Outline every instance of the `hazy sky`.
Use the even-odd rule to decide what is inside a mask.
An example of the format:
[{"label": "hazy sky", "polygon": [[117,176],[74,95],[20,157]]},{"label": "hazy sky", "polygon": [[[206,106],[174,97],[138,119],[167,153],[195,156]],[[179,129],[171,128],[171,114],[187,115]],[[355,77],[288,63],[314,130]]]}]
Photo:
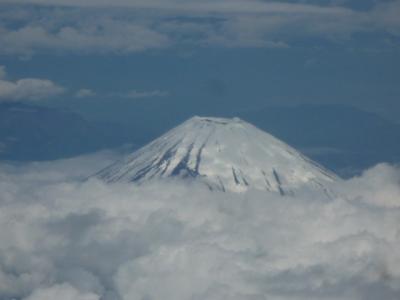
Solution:
[{"label": "hazy sky", "polygon": [[296,1],[226,0],[209,1],[149,0],[82,1],[58,0],[30,0],[8,1],[0,0],[0,88],[0,100],[33,101],[80,110],[99,118],[116,118],[128,102],[158,108],[159,103],[169,103],[168,109],[218,115],[220,111],[234,111],[275,104],[320,103],[342,103],[355,105],[399,121],[400,63],[400,1],[350,0]]}]

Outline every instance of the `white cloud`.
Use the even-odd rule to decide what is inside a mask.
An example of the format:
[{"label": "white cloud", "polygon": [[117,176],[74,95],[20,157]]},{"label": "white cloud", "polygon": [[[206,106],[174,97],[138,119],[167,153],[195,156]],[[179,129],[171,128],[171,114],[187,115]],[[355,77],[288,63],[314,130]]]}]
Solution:
[{"label": "white cloud", "polygon": [[[160,90],[147,90],[149,91],[143,90],[141,91],[137,90],[130,90],[132,91],[124,92],[113,92],[106,95],[106,96],[113,97],[124,98],[137,99],[150,98],[165,97],[169,95],[170,94],[166,91]],[[75,97],[80,98],[92,97],[96,95],[96,92],[90,89],[80,89],[75,93]]]},{"label": "white cloud", "polygon": [[79,98],[83,98],[92,97],[96,95],[96,94],[93,90],[84,88],[79,90],[75,93],[75,97]]},{"label": "white cloud", "polygon": [[196,184],[182,185],[172,182],[137,187],[131,184],[106,185],[94,179],[83,183],[73,179],[84,173],[90,173],[104,165],[103,155],[61,161],[15,166],[0,164],[0,298],[46,299],[57,294],[57,299],[166,299],[297,299],[337,299],[374,299],[397,300],[400,293],[400,245],[399,224],[400,212],[399,169],[384,164],[368,171],[361,177],[352,179],[336,187],[341,196],[334,200],[284,197],[257,191],[235,194],[212,192]]},{"label": "white cloud", "polygon": [[141,91],[133,90],[123,94],[118,94],[122,97],[127,98],[137,99],[146,98],[163,97],[168,96],[168,92],[159,90],[145,91]]},{"label": "white cloud", "polygon": [[183,2],[179,0],[138,0],[134,1],[126,0],[116,0],[111,3],[107,0],[82,1],[76,0],[17,0],[13,3],[32,4],[78,7],[116,7],[142,9],[155,9],[162,10],[181,11],[187,13],[205,13],[209,12],[214,13],[278,13],[322,13],[326,14],[345,13],[349,10],[339,6],[329,6],[315,5],[304,3],[292,3],[276,1],[271,1],[267,2],[260,0],[225,0],[203,1],[188,0]]},{"label": "white cloud", "polygon": [[65,90],[64,88],[47,79],[28,78],[20,79],[15,81],[7,80],[7,74],[5,66],[0,66],[0,101],[10,101],[33,100],[40,100],[55,96],[62,94]]},{"label": "white cloud", "polygon": [[379,199],[378,205],[388,207],[400,207],[399,201],[400,189],[400,173],[397,168],[393,168],[386,164],[380,164],[370,170],[365,171],[362,176],[353,178],[348,181],[343,188],[345,189],[346,194],[351,195],[355,198],[359,197],[364,201],[372,205],[376,204],[377,199]]},{"label": "white cloud", "polygon": [[363,11],[353,10],[345,6],[326,4],[261,1],[229,0],[207,1],[132,1],[120,0],[111,2],[103,0],[89,1],[60,1],[52,0],[44,1],[19,1],[19,2],[51,5],[36,11],[24,6],[6,6],[1,16],[4,20],[0,28],[0,52],[13,55],[31,55],[37,52],[55,51],[65,53],[79,53],[126,54],[153,49],[161,49],[176,45],[242,47],[288,47],[295,41],[305,39],[309,43],[315,38],[342,43],[352,39],[356,33],[379,33],[381,38],[390,34],[400,35],[399,24],[396,18],[400,9],[400,1],[378,3],[369,10]]},{"label": "white cloud", "polygon": [[25,298],[25,300],[55,300],[53,299],[62,300],[99,300],[99,296],[95,294],[91,293],[82,293],[69,284],[60,284],[58,285],[52,286],[48,288],[40,288],[34,291],[29,297]]},{"label": "white cloud", "polygon": [[51,81],[46,79],[26,78],[15,81],[0,80],[0,101],[10,101],[33,100],[39,100],[46,99],[52,97],[57,96],[63,93],[65,89]]},{"label": "white cloud", "polygon": [[54,50],[60,52],[85,53],[110,53],[125,54],[155,48],[162,48],[168,46],[169,42],[168,37],[161,33],[154,30],[148,25],[135,22],[120,21],[107,18],[88,18],[84,15],[81,15],[81,19],[74,24],[66,25],[57,24],[57,17],[62,19],[66,17],[61,14],[52,15],[55,19],[43,24],[27,24],[16,29],[4,28],[0,28],[0,40],[1,46],[0,51],[7,54],[17,54],[30,55],[38,51],[43,51]]}]

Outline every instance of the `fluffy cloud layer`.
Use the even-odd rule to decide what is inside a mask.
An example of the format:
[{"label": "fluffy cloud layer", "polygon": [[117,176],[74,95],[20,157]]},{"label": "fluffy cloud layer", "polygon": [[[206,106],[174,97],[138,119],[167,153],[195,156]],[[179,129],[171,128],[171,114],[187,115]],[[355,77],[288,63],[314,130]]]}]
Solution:
[{"label": "fluffy cloud layer", "polygon": [[16,80],[17,81],[6,80],[6,72],[4,67],[0,65],[0,101],[9,101],[32,100],[39,100],[44,99],[62,94],[64,92],[64,88],[47,79],[27,78]]},{"label": "fluffy cloud layer", "polygon": [[[2,20],[0,24],[0,52],[10,54],[20,54],[29,55],[39,51],[51,51],[79,53],[112,53],[123,54],[152,49],[161,49],[172,46],[181,45],[240,47],[287,47],[299,40],[311,41],[315,38],[330,41],[347,41],[357,33],[378,34],[383,40],[400,35],[400,23],[397,17],[400,10],[400,0],[378,3],[364,10],[356,10],[346,6],[340,6],[338,1],[326,1],[320,5],[313,1],[290,2],[253,0],[183,1],[172,0],[162,1],[128,1],[122,0],[114,1],[98,0],[93,1],[22,0],[12,2],[26,5],[3,5]],[[43,5],[40,9],[34,9],[28,4]]]},{"label": "fluffy cloud layer", "polygon": [[161,183],[138,187],[131,185],[106,185],[96,180],[80,181],[84,176],[108,163],[112,157],[101,155],[51,163],[39,163],[20,166],[0,165],[0,298],[5,299],[108,299],[126,300],[131,299],[306,299],[399,299],[400,293],[400,190],[399,186],[400,170],[386,165],[380,165],[361,176],[340,184],[336,187],[339,197],[331,201],[307,197],[293,198],[253,191],[242,194],[211,192],[198,185],[183,186],[177,182]]}]

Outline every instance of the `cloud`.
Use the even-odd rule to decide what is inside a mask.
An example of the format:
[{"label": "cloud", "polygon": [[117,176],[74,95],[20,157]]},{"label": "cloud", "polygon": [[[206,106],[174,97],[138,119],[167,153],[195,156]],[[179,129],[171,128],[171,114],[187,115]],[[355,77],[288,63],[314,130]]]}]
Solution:
[{"label": "cloud", "polygon": [[24,300],[52,300],[56,299],[61,300],[99,300],[99,296],[91,293],[82,293],[77,290],[69,284],[61,284],[46,288],[40,288],[38,289],[28,297]]},{"label": "cloud", "polygon": [[34,4],[56,6],[83,7],[101,8],[108,7],[132,8],[139,9],[169,10],[174,12],[179,11],[186,13],[276,13],[320,13],[329,15],[339,13],[345,13],[349,10],[344,7],[328,5],[316,5],[303,0],[303,3],[293,3],[281,1],[271,1],[267,2],[260,0],[225,0],[203,1],[201,2],[193,0],[184,1],[176,0],[141,0],[137,1],[121,0],[111,2],[107,0],[96,0],[88,2],[84,2],[76,0],[69,1],[65,0],[15,0],[14,4]]},{"label": "cloud", "polygon": [[84,88],[79,90],[75,93],[75,97],[79,98],[83,98],[92,97],[96,95],[96,94],[93,90]]},{"label": "cloud", "polygon": [[1,66],[0,64],[0,80],[5,79],[6,75],[7,75],[5,66]]},{"label": "cloud", "polygon": [[54,0],[42,1],[28,0],[13,3],[43,5],[41,9],[35,10],[31,6],[3,4],[4,10],[1,15],[3,20],[0,29],[0,52],[12,55],[30,55],[43,52],[119,54],[120,55],[155,49],[164,49],[169,47],[180,46],[206,47],[210,46],[231,47],[289,47],[299,41],[304,41],[311,46],[314,39],[337,43],[346,43],[350,40],[356,40],[359,33],[370,35],[373,41],[400,34],[399,27],[396,16],[400,10],[400,1],[378,3],[365,10],[355,10],[338,2],[317,4],[313,1],[299,3],[285,2],[230,0],[206,1],[131,1],[121,0],[110,2],[105,0],[87,1],[58,1]]},{"label": "cloud", "polygon": [[400,1],[391,1],[379,3],[373,11],[372,13],[372,17],[378,25],[380,27],[397,36],[400,36],[400,21],[398,17],[400,10]]},{"label": "cloud", "polygon": [[345,188],[345,193],[359,199],[372,205],[376,204],[376,199],[379,199],[379,206],[399,208],[400,182],[400,174],[397,168],[393,168],[386,164],[379,164],[372,169],[365,171],[362,176],[356,177],[349,180],[342,188]]},{"label": "cloud", "polygon": [[[133,99],[155,98],[160,97],[165,97],[169,95],[169,92],[160,90],[138,91],[140,90],[130,90],[132,91],[124,92],[112,92],[105,95],[108,97],[126,98]],[[88,89],[80,89],[75,93],[75,97],[80,98],[92,97],[96,95],[96,92],[92,90]]]},{"label": "cloud", "polygon": [[[131,21],[116,20],[108,17],[101,18],[89,17],[82,15],[77,19],[75,23],[65,24],[64,18],[68,18],[68,14],[58,14],[52,15],[50,11],[50,20],[53,16],[54,19],[44,23],[30,23],[29,21],[24,25],[18,28],[11,29],[6,27],[0,28],[0,41],[2,46],[0,51],[6,54],[10,54],[31,55],[39,51],[55,51],[63,53],[97,53],[104,54],[108,53],[121,54],[126,54],[156,48],[163,48],[169,45],[168,37],[163,34],[152,29],[149,25]],[[61,18],[61,22],[57,22],[57,18]]]},{"label": "cloud", "polygon": [[5,80],[6,75],[5,68],[1,66],[0,71],[0,101],[5,101],[38,100],[46,99],[52,97],[62,94],[65,90],[64,88],[47,79],[28,78],[20,79],[15,81]]},{"label": "cloud", "polygon": [[108,185],[93,179],[83,182],[79,180],[84,173],[90,174],[111,160],[109,153],[67,160],[14,166],[5,164],[0,165],[0,286],[0,298],[35,299],[57,298],[62,299],[105,299],[109,300],[142,299],[320,299],[379,299],[396,300],[400,294],[400,256],[398,250],[400,245],[399,224],[400,212],[399,169],[383,164],[335,187],[340,196],[330,201],[307,197],[283,197],[258,191],[235,194],[210,191],[193,183],[185,185],[172,181],[140,186],[125,184]]},{"label": "cloud", "polygon": [[117,94],[121,97],[126,98],[136,99],[149,98],[160,97],[164,97],[168,96],[169,93],[165,91],[158,90],[146,91],[141,91],[133,90],[123,94]]}]

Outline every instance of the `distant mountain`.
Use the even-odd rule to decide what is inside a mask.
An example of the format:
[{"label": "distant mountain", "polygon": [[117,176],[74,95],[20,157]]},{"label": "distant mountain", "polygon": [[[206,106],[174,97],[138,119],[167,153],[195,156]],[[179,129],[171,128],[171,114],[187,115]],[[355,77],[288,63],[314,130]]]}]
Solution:
[{"label": "distant mountain", "polygon": [[200,117],[193,117],[132,154],[99,172],[96,176],[107,182],[133,182],[140,183],[167,178],[176,178],[198,180],[208,185],[211,190],[215,189],[223,191],[240,192],[250,188],[279,193],[283,195],[294,195],[298,189],[306,187],[315,190],[322,191],[328,195],[329,191],[328,185],[337,179],[335,175],[308,159],[291,147],[267,133],[262,131],[248,123],[236,118],[231,119]]},{"label": "distant mountain", "polygon": [[48,160],[69,157],[102,149],[115,147],[120,145],[128,140],[127,135],[124,134],[125,129],[117,124],[97,123],[90,123],[84,119],[78,114],[66,111],[38,106],[19,103],[0,103],[0,160],[7,160],[25,161],[42,160]]},{"label": "distant mountain", "polygon": [[[301,105],[293,107],[271,107],[233,113],[235,115],[280,138],[316,161],[344,177],[351,176],[380,162],[400,163],[400,126],[373,114],[352,107],[341,105]],[[77,113],[60,109],[16,103],[0,103],[0,160],[15,160],[20,161],[45,160],[69,157],[106,148],[118,147],[124,144],[135,144],[135,148],[142,146],[189,116],[190,112],[177,112],[177,116],[157,107],[149,107],[132,109],[132,117],[120,120],[121,124],[93,121],[89,121]],[[225,111],[218,114],[227,117],[233,116]],[[110,110],[115,120],[119,112]]]},{"label": "distant mountain", "polygon": [[177,107],[172,110],[167,107],[167,103],[163,102],[161,106],[140,102],[139,106],[132,107],[127,112],[121,113],[125,106],[110,110],[110,115],[117,116],[131,132],[130,136],[143,145],[194,114],[215,115],[222,117],[232,117],[237,116],[280,138],[313,159],[344,177],[348,177],[359,173],[363,170],[381,162],[400,163],[400,125],[374,114],[348,105],[314,105],[282,106],[271,106],[244,111],[232,111],[227,107],[219,109],[207,107],[203,108]]},{"label": "distant mountain", "polygon": [[380,162],[400,163],[400,126],[376,115],[349,106],[333,105],[302,105],[295,107],[271,107],[238,113],[240,117],[273,134],[278,136],[318,162],[345,177],[353,175]]}]

